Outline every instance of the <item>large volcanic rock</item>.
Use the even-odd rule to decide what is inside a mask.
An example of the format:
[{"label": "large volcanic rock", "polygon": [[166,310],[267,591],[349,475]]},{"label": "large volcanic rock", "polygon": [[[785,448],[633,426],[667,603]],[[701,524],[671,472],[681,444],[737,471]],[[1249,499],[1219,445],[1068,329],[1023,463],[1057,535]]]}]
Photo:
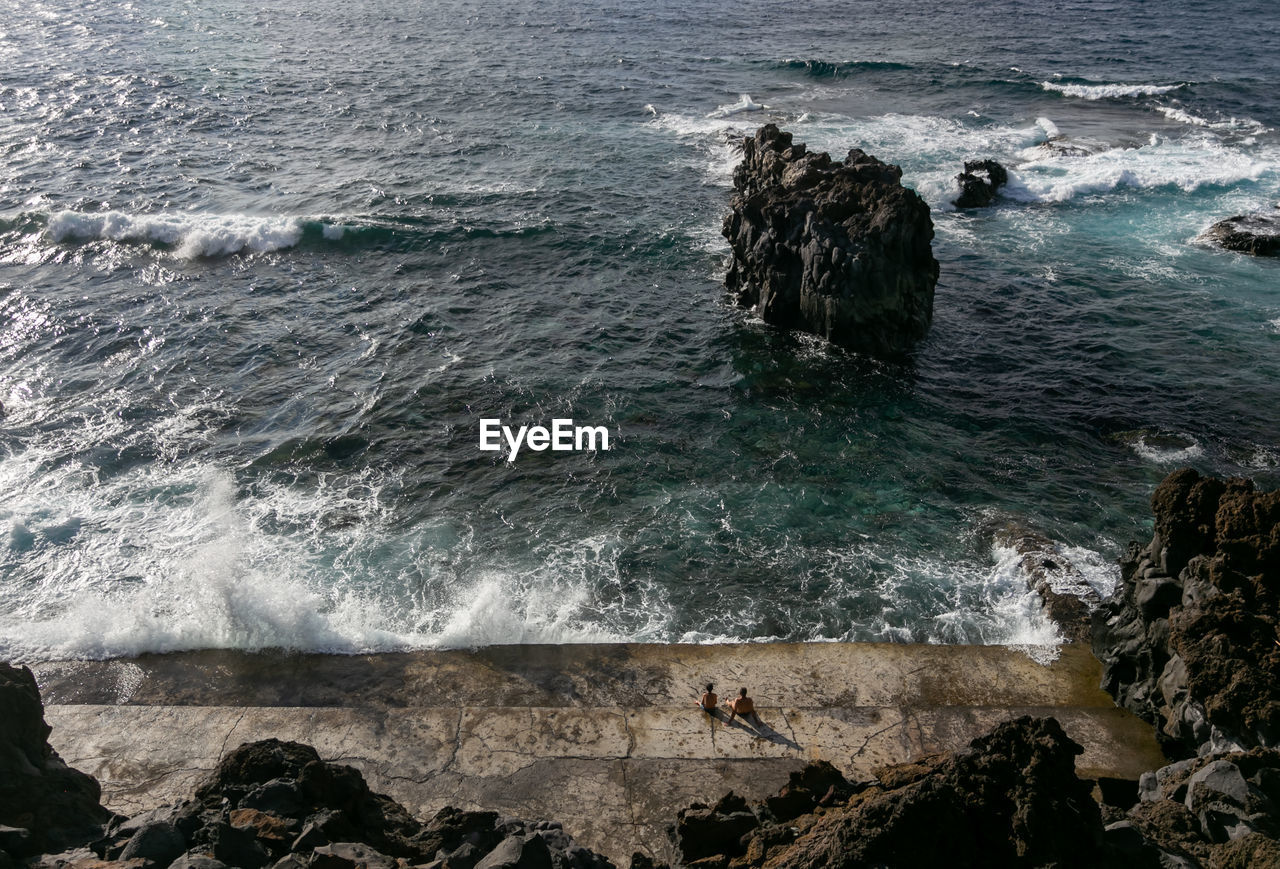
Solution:
[{"label": "large volcanic rock", "polygon": [[767,323],[816,333],[840,345],[881,356],[899,356],[924,337],[929,329],[939,267],[931,252],[933,227],[927,204],[914,192],[900,185],[901,170],[855,149],[840,163],[823,153],[809,153],[803,144],[792,144],[792,136],[769,123],[744,142],[743,159],[734,172],[735,193],[723,229],[735,256],[725,281],[743,306],[754,306]]},{"label": "large volcanic rock", "polygon": [[1259,213],[1237,216],[1225,219],[1215,224],[1204,233],[1204,237],[1226,249],[1262,256],[1280,256],[1280,210],[1270,213]]},{"label": "large volcanic rock", "polygon": [[1095,614],[1093,649],[1104,665],[1103,685],[1121,705],[1157,725],[1167,751],[1176,755],[1205,754],[1227,748],[1280,747],[1280,542],[1280,492],[1259,493],[1249,480],[1205,478],[1186,468],[1168,475],[1152,496],[1156,533],[1144,549],[1134,545],[1122,563],[1122,584]]},{"label": "large volcanic rock", "polygon": [[[1090,796],[1090,785],[1075,777],[1074,760],[1081,750],[1053,719],[1023,718],[998,725],[992,732],[974,741],[968,751],[932,756],[879,770],[875,782],[856,784],[845,783],[832,768],[809,768],[778,795],[758,806],[752,819],[745,804],[728,806],[718,826],[704,823],[696,830],[678,829],[682,854],[699,858],[695,865],[709,869],[764,867],[771,869],[843,869],[879,866],[906,867],[941,866],[969,867],[1096,866],[1115,865],[1097,804]],[[739,837],[726,844],[724,832],[733,818],[742,818],[735,828]],[[822,780],[818,787],[803,787],[805,777]]]},{"label": "large volcanic rock", "polygon": [[1116,869],[1280,867],[1280,751],[1265,749],[1186,760],[1144,775],[1139,788],[1112,780],[1098,781],[1101,806],[1091,796],[1092,784],[1075,776],[1073,759],[1081,751],[1053,719],[1023,718],[1001,724],[960,752],[929,756],[876,770],[874,781],[848,783],[831,764],[819,762],[794,775],[780,793],[752,806],[730,793],[712,808],[696,805],[682,812],[674,834],[686,866],[702,869],[870,869],[874,867],[1112,867]]},{"label": "large volcanic rock", "polygon": [[101,834],[103,827],[113,816],[100,805],[100,787],[95,779],[66,765],[46,741],[51,729],[44,719],[43,706],[34,676],[27,667],[18,668],[0,661],[0,828],[10,828],[0,839],[0,855],[7,852],[16,858],[84,843]]}]

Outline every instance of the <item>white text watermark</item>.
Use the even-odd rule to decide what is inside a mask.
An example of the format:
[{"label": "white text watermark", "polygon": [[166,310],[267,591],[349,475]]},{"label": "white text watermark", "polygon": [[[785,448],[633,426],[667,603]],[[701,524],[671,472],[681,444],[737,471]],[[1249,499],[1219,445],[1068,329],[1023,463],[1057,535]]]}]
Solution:
[{"label": "white text watermark", "polygon": [[549,449],[557,452],[611,450],[609,432],[605,426],[577,426],[572,419],[561,418],[553,419],[550,428],[542,426],[522,426],[514,430],[509,426],[503,425],[501,419],[480,419],[479,449],[483,451],[500,451],[505,443],[508,449],[507,462],[514,462],[522,447],[539,452]]}]

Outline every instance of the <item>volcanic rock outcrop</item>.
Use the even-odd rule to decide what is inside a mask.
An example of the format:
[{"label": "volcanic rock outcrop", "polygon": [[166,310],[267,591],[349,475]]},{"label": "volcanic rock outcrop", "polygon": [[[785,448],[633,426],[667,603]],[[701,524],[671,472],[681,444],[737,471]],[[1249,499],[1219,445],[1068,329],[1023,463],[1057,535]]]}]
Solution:
[{"label": "volcanic rock outcrop", "polygon": [[[1074,776],[1074,758],[1082,749],[1067,737],[1055,720],[1024,718],[1002,724],[972,743],[969,751],[933,756],[879,770],[876,781],[851,785],[830,767],[810,766],[779,793],[752,809],[731,794],[710,810],[701,806],[689,810],[702,816],[697,826],[689,825],[689,813],[683,813],[675,834],[687,864],[710,869],[741,869],[768,866],[772,869],[805,869],[884,866],[1106,866],[1111,852],[1098,805],[1090,796],[1090,785]],[[806,778],[817,780],[817,787],[805,785]]]},{"label": "volcanic rock outcrop", "polygon": [[743,144],[743,159],[734,172],[735,193],[722,230],[734,253],[725,283],[743,307],[755,307],[767,323],[819,334],[834,343],[882,357],[901,356],[928,333],[939,266],[932,253],[933,226],[927,204],[913,191],[901,186],[901,170],[854,148],[843,162],[834,161],[825,153],[810,153],[789,134],[768,123]]},{"label": "volcanic rock outcrop", "polygon": [[964,171],[955,177],[960,189],[960,194],[953,202],[958,209],[971,209],[987,207],[993,202],[999,189],[1008,182],[1008,171],[995,160],[986,159],[978,161],[965,161]]},{"label": "volcanic rock outcrop", "polygon": [[136,859],[147,861],[146,865],[179,869],[259,869],[268,865],[276,869],[393,869],[414,866],[449,869],[613,869],[610,861],[575,844],[558,822],[527,823],[487,811],[463,811],[447,806],[426,823],[414,819],[398,802],[370,790],[360,773],[352,767],[324,762],[310,745],[272,740],[246,744],[231,752],[196,790],[193,800],[156,810],[112,827],[83,859],[99,856],[123,866]]},{"label": "volcanic rock outcrop", "polygon": [[1139,793],[1108,781],[1098,782],[1102,804],[1091,797],[1093,783],[1076,777],[1072,761],[1081,748],[1065,735],[1055,719],[1023,718],[998,725],[964,752],[928,756],[878,770],[874,782],[849,783],[830,765],[819,761],[794,775],[780,793],[752,806],[731,792],[713,806],[695,805],[681,812],[674,835],[685,866],[701,869],[866,869],[873,867],[1110,867],[1136,869],[1215,867],[1280,867],[1280,817],[1276,812],[1280,788],[1280,752],[1268,750],[1185,761],[1144,776]]},{"label": "volcanic rock outcrop", "polygon": [[100,805],[100,787],[95,779],[66,765],[46,741],[51,729],[44,720],[44,708],[34,676],[29,669],[0,662],[0,861],[5,853],[17,858],[63,848],[98,835],[113,815]]},{"label": "volcanic rock outcrop", "polygon": [[1095,614],[1093,649],[1104,665],[1103,685],[1120,704],[1156,725],[1169,754],[1184,756],[1233,749],[1280,746],[1280,542],[1280,492],[1259,493],[1249,480],[1204,478],[1189,468],[1169,474],[1151,498],[1155,519],[1154,538],[1144,547],[1133,546],[1122,564],[1122,583]]},{"label": "volcanic rock outcrop", "polygon": [[1258,213],[1236,216],[1219,221],[1203,233],[1205,238],[1226,249],[1261,256],[1280,256],[1280,210],[1270,213]]}]

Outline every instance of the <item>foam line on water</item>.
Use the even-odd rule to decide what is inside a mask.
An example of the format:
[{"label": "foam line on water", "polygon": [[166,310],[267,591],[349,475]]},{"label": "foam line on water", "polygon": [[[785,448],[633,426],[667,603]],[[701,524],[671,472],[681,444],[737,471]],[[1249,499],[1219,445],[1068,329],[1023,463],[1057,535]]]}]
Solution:
[{"label": "foam line on water", "polygon": [[1098,84],[1065,83],[1044,81],[1040,86],[1046,91],[1061,93],[1066,96],[1080,98],[1091,101],[1121,98],[1131,98],[1162,95],[1185,87],[1186,83],[1180,83],[1168,85],[1108,83]]},{"label": "foam line on water", "polygon": [[1168,119],[1191,126],[1220,131],[1237,132],[1252,135],[1257,135],[1268,131],[1266,126],[1257,120],[1248,117],[1242,118],[1231,117],[1223,120],[1212,121],[1192,113],[1178,106],[1156,106],[1157,111]]},{"label": "foam line on water", "polygon": [[133,214],[119,211],[93,212],[61,211],[50,215],[47,225],[48,236],[56,243],[94,241],[161,245],[171,248],[177,257],[185,259],[226,256],[239,253],[270,253],[299,245],[309,227],[327,241],[340,241],[351,228],[340,223],[292,216],[213,215],[205,214]]}]

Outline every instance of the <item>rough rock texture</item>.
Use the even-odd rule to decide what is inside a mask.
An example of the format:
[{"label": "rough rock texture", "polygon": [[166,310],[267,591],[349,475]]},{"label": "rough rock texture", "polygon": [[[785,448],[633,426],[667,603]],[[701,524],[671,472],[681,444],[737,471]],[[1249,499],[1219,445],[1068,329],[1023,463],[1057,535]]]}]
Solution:
[{"label": "rough rock texture", "polygon": [[1091,614],[1101,603],[1100,597],[1083,575],[1062,552],[1060,546],[1045,534],[1012,521],[995,523],[990,529],[993,544],[1014,550],[1018,556],[1018,566],[1027,579],[1028,587],[1041,597],[1045,611],[1058,626],[1064,637],[1071,642],[1088,642],[1091,636]]},{"label": "rough rock texture", "polygon": [[1046,141],[1038,146],[1038,150],[1042,151],[1051,156],[1062,158],[1074,158],[1085,157],[1103,150],[1095,144],[1089,144],[1069,139],[1064,136],[1058,135],[1051,137]]},{"label": "rough rock texture", "polygon": [[771,123],[743,142],[743,159],[733,174],[736,191],[722,230],[735,254],[725,282],[743,306],[756,307],[764,320],[775,325],[812,332],[840,345],[881,356],[899,356],[925,336],[931,323],[934,291],[940,269],[931,251],[933,228],[928,206],[915,192],[901,186],[901,170],[855,149],[840,163],[824,153],[811,153]]},{"label": "rough rock texture", "polygon": [[1203,478],[1192,469],[1172,472],[1154,492],[1155,535],[1145,548],[1132,547],[1122,564],[1122,583],[1095,614],[1093,648],[1104,666],[1103,686],[1125,707],[1156,725],[1168,752],[1176,756],[1280,744],[1280,528],[1280,492],[1258,493],[1249,480]]},{"label": "rough rock texture", "polygon": [[1280,752],[1273,749],[1254,749],[1246,753],[1232,753],[1185,760],[1144,775],[1140,788],[1141,801],[1128,812],[1127,820],[1148,841],[1158,846],[1161,851],[1202,866],[1280,867]]},{"label": "rough rock texture", "polygon": [[52,729],[45,722],[43,705],[34,676],[26,667],[18,668],[0,661],[0,853],[20,857],[82,844],[99,835],[112,816],[99,802],[100,792],[97,780],[66,765],[46,741]]},{"label": "rough rock texture", "polygon": [[[705,823],[695,829],[686,824],[676,827],[681,852],[701,867],[796,869],[874,866],[1074,866],[1114,864],[1098,807],[1090,795],[1090,785],[1076,778],[1072,761],[1081,749],[1063,733],[1056,720],[1024,718],[1002,724],[972,743],[969,751],[928,757],[880,770],[877,781],[854,786],[833,775],[833,770],[809,767],[779,797],[802,790],[807,794],[778,816],[774,797],[757,806],[750,822],[751,809],[729,796],[710,811],[721,825]],[[813,796],[825,783],[828,787],[821,798]],[[732,818],[742,818],[732,830],[727,829]],[[817,780],[817,786],[805,786],[804,778]],[[743,831],[734,842],[730,832]],[[805,812],[788,818],[797,807]]]},{"label": "rough rock texture", "polygon": [[[1090,798],[1091,783],[1076,778],[1070,760],[1078,749],[1052,719],[1023,718],[1001,724],[964,752],[928,756],[879,770],[874,781],[849,784],[830,764],[816,763],[797,773],[780,793],[752,806],[730,793],[713,807],[696,805],[682,813],[674,835],[686,865],[709,869],[853,869],[859,867],[979,866],[984,867],[1078,866],[1147,869],[1158,867],[1280,867],[1280,752],[1268,749],[1187,760],[1144,775],[1139,795],[1129,795],[1121,805],[1106,800],[1121,791],[1101,786],[1102,807]],[[642,862],[632,869],[651,869]]]},{"label": "rough rock texture", "polygon": [[1008,171],[997,161],[988,159],[977,161],[965,161],[963,172],[955,177],[961,192],[954,202],[958,209],[970,209],[987,207],[993,202],[999,189],[1008,182]]},{"label": "rough rock texture", "polygon": [[323,762],[311,746],[272,739],[239,746],[197,789],[193,799],[130,819],[117,819],[91,849],[46,857],[43,864],[81,869],[112,866],[260,869],[269,866],[279,869],[397,869],[410,866],[455,869],[611,869],[611,862],[575,844],[557,822],[528,824],[490,812],[463,811],[446,806],[428,823],[421,823],[390,798],[371,792],[360,773],[351,767]]},{"label": "rough rock texture", "polygon": [[1262,256],[1280,256],[1280,211],[1269,213],[1258,213],[1236,216],[1222,220],[1211,227],[1203,234],[1205,238],[1227,249]]}]

